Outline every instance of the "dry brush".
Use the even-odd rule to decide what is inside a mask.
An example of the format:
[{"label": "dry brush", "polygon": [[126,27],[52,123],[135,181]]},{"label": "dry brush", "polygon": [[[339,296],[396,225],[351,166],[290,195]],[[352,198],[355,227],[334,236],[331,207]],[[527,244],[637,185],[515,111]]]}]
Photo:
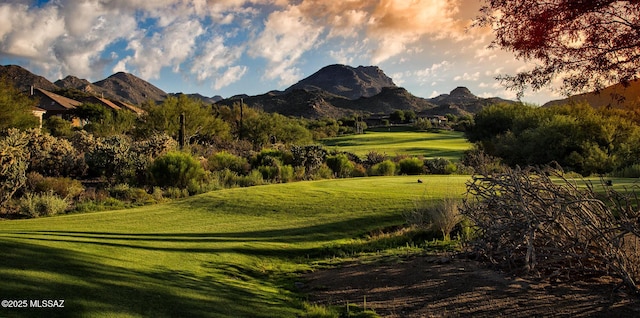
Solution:
[{"label": "dry brush", "polygon": [[610,188],[598,194],[591,185],[581,186],[575,181],[565,178],[561,171],[549,168],[543,169],[530,168],[524,169],[516,168],[497,174],[476,175],[467,185],[467,197],[460,213],[474,221],[479,237],[470,245],[472,252],[512,271],[522,271],[545,278],[567,280],[572,280],[591,275],[610,275],[620,278],[626,286],[635,292],[640,291],[640,215],[638,211],[638,199],[633,191],[617,192]]}]

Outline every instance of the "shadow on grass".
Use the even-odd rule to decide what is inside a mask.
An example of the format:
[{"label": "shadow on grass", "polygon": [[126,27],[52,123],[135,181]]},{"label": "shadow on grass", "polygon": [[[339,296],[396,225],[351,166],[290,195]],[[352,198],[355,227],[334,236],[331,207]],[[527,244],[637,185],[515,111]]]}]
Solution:
[{"label": "shadow on grass", "polygon": [[[276,315],[294,316],[290,306],[277,306],[274,299],[249,289],[223,282],[215,276],[199,275],[186,271],[179,271],[163,268],[158,268],[148,272],[134,271],[128,268],[110,266],[102,263],[94,256],[62,249],[0,240],[0,248],[3,252],[0,274],[0,299],[11,300],[65,299],[64,308],[0,308],[0,317],[65,317],[135,315],[146,317],[206,317],[217,316],[240,317],[268,317]],[[244,299],[252,302],[237,302]],[[25,274],[15,273],[15,269]]]},{"label": "shadow on grass", "polygon": [[[376,248],[363,241],[356,244],[330,245],[331,241],[355,237],[368,231],[367,226],[397,223],[397,216],[374,216],[297,228],[226,233],[119,233],[80,231],[0,231],[0,282],[0,299],[65,299],[65,308],[27,309],[0,308],[0,317],[65,317],[135,315],[149,317],[270,317],[295,316],[298,305],[293,303],[295,299],[283,284],[281,272],[279,277],[268,277],[271,273],[263,271],[251,264],[232,264],[222,258],[218,261],[207,261],[200,264],[202,271],[197,273],[160,265],[147,270],[136,270],[134,266],[113,266],[108,264],[109,255],[96,255],[69,249],[42,246],[34,242],[60,242],[84,246],[106,246],[118,248],[120,253],[127,253],[125,249],[134,249],[191,254],[208,253],[229,253],[263,259],[300,260],[334,256],[339,253],[345,253]],[[292,243],[313,242],[305,248]],[[94,249],[82,247],[82,251]]]}]

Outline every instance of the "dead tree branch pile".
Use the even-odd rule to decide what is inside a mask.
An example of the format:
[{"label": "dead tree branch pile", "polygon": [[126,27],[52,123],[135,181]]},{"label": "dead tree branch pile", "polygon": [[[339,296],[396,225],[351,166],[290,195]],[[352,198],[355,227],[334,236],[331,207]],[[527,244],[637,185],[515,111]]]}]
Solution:
[{"label": "dead tree branch pile", "polygon": [[517,168],[499,174],[475,176],[467,185],[467,198],[460,212],[474,222],[479,235],[477,240],[471,243],[472,252],[512,271],[525,271],[530,274],[552,279],[571,280],[590,275],[610,275],[622,279],[623,283],[635,292],[639,292],[640,268],[640,216],[635,192],[616,192],[609,188],[596,192],[593,186],[583,181],[572,181],[565,178],[561,172],[553,169]]}]

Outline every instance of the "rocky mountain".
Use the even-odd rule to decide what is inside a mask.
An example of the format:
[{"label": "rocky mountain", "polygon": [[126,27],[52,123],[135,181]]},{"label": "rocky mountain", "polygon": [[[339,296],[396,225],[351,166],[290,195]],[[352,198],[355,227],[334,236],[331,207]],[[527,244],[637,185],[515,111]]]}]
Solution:
[{"label": "rocky mountain", "polygon": [[25,69],[19,66],[15,65],[0,66],[0,77],[6,77],[18,90],[27,92],[31,90],[31,86],[48,90],[55,90],[59,88],[56,85],[52,83],[45,78],[41,76],[36,75]]},{"label": "rocky mountain", "polygon": [[439,107],[433,108],[433,114],[437,115],[454,114],[458,115],[473,114],[479,111],[483,108],[489,105],[503,103],[514,103],[514,101],[504,99],[496,97],[488,98],[481,98],[475,95],[466,87],[457,87],[448,94],[443,94],[427,100],[431,103]]},{"label": "rocky mountain", "polygon": [[122,72],[119,72],[103,80],[93,83],[97,86],[136,105],[138,105],[150,100],[156,102],[160,102],[167,97],[167,93],[156,87],[148,82],[141,79],[131,74]]},{"label": "rocky mountain", "polygon": [[[274,90],[261,95],[249,96],[244,94],[225,99],[219,96],[208,97],[197,94],[187,94],[208,104],[232,105],[243,99],[245,104],[269,112],[275,112],[289,116],[312,118],[332,117],[337,118],[357,113],[361,115],[374,114],[388,114],[396,110],[409,110],[428,115],[465,115],[475,113],[487,105],[504,102],[513,102],[498,98],[480,98],[464,87],[458,87],[450,93],[427,99],[415,96],[403,88],[395,85],[392,79],[376,66],[364,66],[354,67],[336,64],[327,66],[283,91]],[[31,85],[51,91],[70,89],[136,105],[149,101],[161,102],[168,96],[179,96],[183,93],[168,94],[155,86],[131,74],[121,72],[94,83],[72,76],[68,76],[53,83],[18,66],[0,66],[0,76],[6,76],[18,87],[26,91]]]},{"label": "rocky mountain", "polygon": [[335,64],[324,67],[315,73],[286,89],[285,93],[298,89],[302,89],[308,91],[319,90],[323,90],[332,94],[354,100],[363,97],[370,97],[379,94],[383,88],[392,87],[396,87],[392,80],[382,70],[375,66],[360,66],[355,68],[345,65]]},{"label": "rocky mountain", "polygon": [[211,97],[204,96],[200,94],[186,94],[179,92],[181,93],[169,93],[169,96],[174,96],[179,97],[177,96],[185,95],[193,99],[199,100],[206,104],[213,104],[224,99],[222,96],[218,95]]},{"label": "rocky mountain", "polygon": [[593,92],[576,95],[563,99],[551,101],[542,106],[546,107],[571,103],[580,103],[584,102],[596,108],[608,107],[619,108],[636,108],[640,107],[640,80],[635,80],[626,85],[620,84],[616,84],[605,88],[597,92]]}]

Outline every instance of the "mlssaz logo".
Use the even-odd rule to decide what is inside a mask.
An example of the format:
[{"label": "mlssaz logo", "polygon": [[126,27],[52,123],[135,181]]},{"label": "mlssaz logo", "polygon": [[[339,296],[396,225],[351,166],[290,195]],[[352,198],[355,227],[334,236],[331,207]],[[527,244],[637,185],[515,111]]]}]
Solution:
[{"label": "mlssaz logo", "polygon": [[30,300],[30,307],[33,308],[64,308],[64,304],[65,300]]}]

